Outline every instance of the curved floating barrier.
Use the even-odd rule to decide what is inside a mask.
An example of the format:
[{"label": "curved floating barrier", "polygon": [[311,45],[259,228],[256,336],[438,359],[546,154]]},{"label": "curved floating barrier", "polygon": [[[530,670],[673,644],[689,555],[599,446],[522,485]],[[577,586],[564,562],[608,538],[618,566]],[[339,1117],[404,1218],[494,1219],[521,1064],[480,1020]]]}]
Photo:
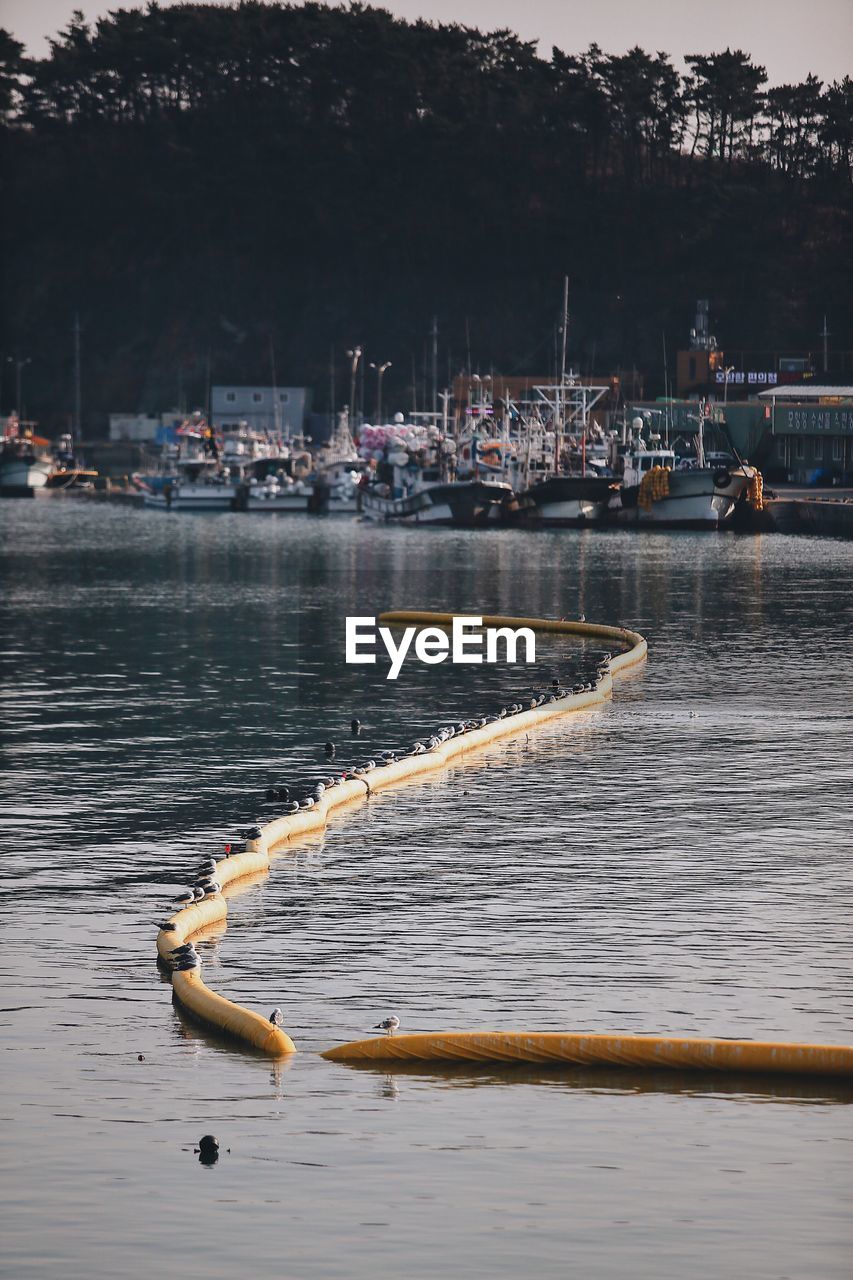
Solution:
[{"label": "curved floating barrier", "polygon": [[687,1037],[546,1032],[461,1032],[443,1033],[398,1034],[348,1043],[324,1052],[321,1056],[331,1061],[353,1064],[376,1063],[480,1063],[638,1067],[768,1074],[788,1074],[853,1078],[853,1047]]},{"label": "curved floating barrier", "polygon": [[199,969],[173,972],[172,981],[174,995],[180,1005],[197,1019],[226,1033],[271,1056],[279,1057],[295,1053],[297,1049],[290,1037],[281,1029],[262,1016],[230,1001],[207,988],[202,980]]},{"label": "curved floating barrier", "polygon": [[[593,687],[577,695],[565,689],[518,713],[492,718],[421,753],[409,755],[345,780],[326,790],[313,807],[267,822],[256,839],[246,841],[245,850],[217,861],[212,875],[223,888],[269,867],[270,852],[295,837],[324,829],[332,812],[406,780],[442,768],[460,755],[560,716],[604,703],[612,692],[612,675],[646,659],[647,641],[638,633],[620,628],[582,622],[490,616],[482,618],[482,626],[525,626],[543,632],[610,640],[625,647],[625,651],[613,656]],[[177,969],[171,974],[174,998],[197,1019],[248,1043],[275,1057],[295,1052],[295,1045],[286,1033],[262,1017],[210,991],[201,980],[199,968]],[[165,921],[157,937],[157,951],[164,964],[173,965],[173,950],[186,944],[198,931],[227,917],[226,901],[220,892],[185,907]],[[455,614],[401,611],[383,614],[379,620],[386,625],[418,623],[450,627]]]},{"label": "curved floating barrier", "polygon": [[[395,1034],[345,1044],[322,1053],[327,1060],[352,1064],[481,1063],[597,1066],[853,1077],[853,1046],[829,1046],[688,1037],[541,1032],[485,1032]],[[576,693],[563,688],[535,700],[526,710],[479,720],[476,725],[440,740],[433,736],[430,747],[366,771],[353,771],[321,794],[314,804],[266,823],[244,849],[215,863],[212,875],[223,889],[269,870],[271,852],[294,838],[324,829],[331,813],[364,800],[367,796],[444,766],[465,753],[561,716],[604,703],[612,692],[612,677],[646,660],[647,642],[638,632],[599,624],[494,615],[481,618],[483,627],[526,626],[540,632],[604,639],[623,647],[600,672],[593,686]],[[276,1058],[296,1052],[293,1041],[277,1024],[214,993],[202,981],[197,957],[194,966],[175,968],[171,975],[174,998],[196,1019]],[[220,891],[184,907],[165,921],[157,937],[158,956],[171,967],[174,948],[183,948],[194,935],[227,918],[226,900]],[[380,617],[383,624],[451,626],[455,614],[400,610]]]}]

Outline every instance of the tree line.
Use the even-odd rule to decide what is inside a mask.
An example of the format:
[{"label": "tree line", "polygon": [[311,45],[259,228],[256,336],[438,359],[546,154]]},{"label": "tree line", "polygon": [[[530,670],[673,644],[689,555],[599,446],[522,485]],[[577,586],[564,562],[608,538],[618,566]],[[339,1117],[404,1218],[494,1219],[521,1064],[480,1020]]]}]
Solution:
[{"label": "tree line", "polygon": [[552,51],[547,58],[511,31],[404,20],[369,5],[278,4],[244,0],[232,6],[190,3],[115,10],[90,25],[78,11],[43,58],[29,58],[8,32],[0,32],[0,118],[9,171],[3,238],[8,267],[2,350],[26,350],[43,369],[39,392],[53,403],[68,399],[70,319],[83,315],[86,401],[100,409],[163,406],[180,383],[199,402],[208,370],[217,381],[266,380],[271,338],[285,379],[317,386],[320,400],[337,394],[327,372],[354,341],[393,361],[387,386],[402,403],[407,383],[417,384],[430,316],[441,317],[442,373],[487,360],[509,371],[547,371],[553,361],[553,320],[562,273],[572,276],[571,359],[591,370],[633,365],[659,376],[662,342],[679,345],[697,296],[710,296],[727,341],[744,347],[807,343],[828,309],[839,340],[853,346],[842,281],[849,258],[853,148],[853,81],[824,84],[810,73],[797,85],[768,86],[766,70],[743,50],[687,55],[684,75],[665,52]]},{"label": "tree line", "polygon": [[330,126],[343,132],[386,128],[392,119],[399,131],[474,118],[497,132],[527,130],[575,153],[585,172],[597,176],[615,167],[631,181],[657,181],[683,152],[730,164],[757,163],[796,177],[853,173],[853,81],[848,77],[826,86],[811,73],[800,83],[767,87],[766,69],[741,50],[686,55],[687,75],[679,74],[668,54],[635,48],[623,55],[606,54],[597,44],[577,55],[553,48],[549,60],[509,30],[484,32],[457,24],[411,23],[357,2],[347,6],[270,4],[249,0],[230,6],[188,3],[162,7],[152,0],[144,9],[118,10],[89,25],[78,10],[43,59],[30,59],[7,31],[0,34],[0,106],[5,122],[37,129],[79,123],[141,124],[233,103],[296,127]]}]

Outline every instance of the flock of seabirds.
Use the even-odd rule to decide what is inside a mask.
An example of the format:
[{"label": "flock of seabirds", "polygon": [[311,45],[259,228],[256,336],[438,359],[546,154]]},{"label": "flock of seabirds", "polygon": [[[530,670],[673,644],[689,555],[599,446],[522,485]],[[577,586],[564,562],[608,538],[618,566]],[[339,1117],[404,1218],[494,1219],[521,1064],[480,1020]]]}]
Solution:
[{"label": "flock of seabirds", "polygon": [[[549,689],[532,695],[526,703],[516,702],[503,706],[497,713],[443,726],[430,736],[416,741],[409,748],[384,751],[379,757],[293,788],[286,786],[268,787],[265,802],[286,805],[284,812],[290,814],[313,808],[330,788],[354,778],[362,780],[371,795],[368,774],[379,765],[389,765],[407,757],[426,753],[452,738],[507,717],[570,696],[592,691],[608,672],[611,654],[605,651],[591,650],[572,660],[572,684],[554,678]],[[174,902],[182,908],[222,892],[222,886],[216,878],[217,861],[209,856],[203,861],[194,881]],[[169,956],[172,971],[200,970],[202,958],[191,941],[171,950]],[[245,829],[242,841],[226,843],[224,851],[226,857],[245,851],[245,841],[261,837],[261,826],[253,825]],[[372,1027],[392,1036],[401,1026],[398,1016],[391,1015]],[[275,1008],[269,1016],[270,1023],[279,1028],[285,1024],[281,1008]],[[325,756],[331,762],[337,754],[336,744],[328,740],[324,745]],[[351,722],[351,734],[356,739],[362,734],[363,725],[354,717]],[[177,927],[168,920],[157,923],[162,931],[173,932]]]}]

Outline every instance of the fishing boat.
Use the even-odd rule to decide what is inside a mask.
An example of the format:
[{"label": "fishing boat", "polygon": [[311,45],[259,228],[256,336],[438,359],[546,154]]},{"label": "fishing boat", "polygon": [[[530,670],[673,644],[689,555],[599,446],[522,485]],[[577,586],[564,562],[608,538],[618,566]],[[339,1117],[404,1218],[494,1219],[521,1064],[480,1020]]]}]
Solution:
[{"label": "fishing boat", "polygon": [[361,488],[361,512],[366,519],[416,524],[447,525],[470,528],[505,520],[513,500],[513,487],[499,476],[478,473],[476,436],[457,441],[434,423],[405,424],[400,414],[388,427],[366,427],[362,429],[362,446],[372,470]]},{"label": "fishing boat", "polygon": [[472,528],[502,520],[513,498],[512,486],[502,481],[487,479],[444,481],[428,469],[421,473],[402,496],[393,496],[388,486],[374,484],[363,489],[361,498],[363,515],[371,519],[419,524],[444,525]]},{"label": "fishing boat", "polygon": [[532,398],[524,401],[510,401],[506,407],[513,450],[504,474],[518,495],[518,518],[522,523],[543,527],[571,527],[600,522],[606,518],[610,501],[618,485],[612,473],[609,460],[609,441],[591,419],[591,410],[608,391],[608,386],[584,383],[574,374],[566,373],[558,383],[534,385]]},{"label": "fishing boat", "polygon": [[50,442],[34,433],[35,422],[20,422],[16,414],[11,414],[4,425],[2,442],[0,446],[0,496],[33,496],[34,492],[45,487],[54,464],[50,451]]},{"label": "fishing boat", "polygon": [[236,509],[259,513],[306,513],[314,509],[315,487],[313,483],[280,471],[269,475],[260,480],[254,478],[241,486],[236,503]]},{"label": "fishing boat", "polygon": [[169,511],[221,511],[233,509],[240,482],[239,473],[237,477],[217,459],[187,460],[178,463],[174,477],[168,477],[158,489],[145,489],[144,494],[144,506]]},{"label": "fishing boat", "polygon": [[646,422],[639,416],[631,423],[635,435],[621,459],[621,486],[610,505],[618,523],[639,526],[708,529],[718,529],[730,521],[739,502],[760,484],[760,473],[754,468],[733,458],[728,465],[715,456],[710,466],[704,450],[704,414],[700,411],[694,454],[679,458],[674,449],[661,446],[659,437],[653,436],[646,447],[641,434]]},{"label": "fishing boat", "polygon": [[75,454],[72,436],[68,432],[61,436],[54,454],[53,466],[47,480],[47,488],[51,490],[62,490],[92,487],[99,474],[95,469],[87,468]]}]

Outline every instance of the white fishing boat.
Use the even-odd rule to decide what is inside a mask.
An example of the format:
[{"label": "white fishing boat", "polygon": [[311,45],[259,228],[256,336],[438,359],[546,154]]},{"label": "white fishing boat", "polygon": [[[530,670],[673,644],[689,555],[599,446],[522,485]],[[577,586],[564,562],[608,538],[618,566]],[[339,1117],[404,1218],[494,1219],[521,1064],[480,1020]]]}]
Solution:
[{"label": "white fishing boat", "polygon": [[54,465],[49,446],[49,441],[34,434],[34,423],[22,422],[13,413],[4,424],[2,443],[0,447],[0,493],[4,496],[32,496],[35,490],[45,488]]},{"label": "white fishing boat", "polygon": [[226,467],[217,459],[181,461],[177,464],[175,477],[168,477],[160,489],[144,492],[144,506],[169,511],[223,511],[233,509],[240,481],[240,474],[234,475],[231,468]]},{"label": "white fishing boat", "polygon": [[313,509],[315,488],[312,482],[281,473],[268,475],[264,480],[253,479],[243,486],[240,493],[238,504],[239,509],[251,512],[270,514],[275,512],[286,513],[306,513]]},{"label": "white fishing boat", "polygon": [[356,461],[348,460],[330,464],[324,469],[319,478],[317,489],[325,488],[327,492],[323,509],[325,513],[332,515],[350,515],[358,513],[361,509],[361,497],[364,485],[365,463],[360,458]]},{"label": "white fishing boat", "polygon": [[760,483],[760,475],[757,469],[732,459],[730,466],[715,458],[714,465],[708,466],[704,448],[703,422],[700,415],[694,456],[679,459],[674,450],[653,441],[646,448],[640,434],[645,424],[641,418],[635,418],[632,425],[637,437],[629,446],[622,460],[621,488],[610,505],[619,523],[658,527],[710,529],[718,529],[731,519],[739,500],[745,498],[750,487]]}]

